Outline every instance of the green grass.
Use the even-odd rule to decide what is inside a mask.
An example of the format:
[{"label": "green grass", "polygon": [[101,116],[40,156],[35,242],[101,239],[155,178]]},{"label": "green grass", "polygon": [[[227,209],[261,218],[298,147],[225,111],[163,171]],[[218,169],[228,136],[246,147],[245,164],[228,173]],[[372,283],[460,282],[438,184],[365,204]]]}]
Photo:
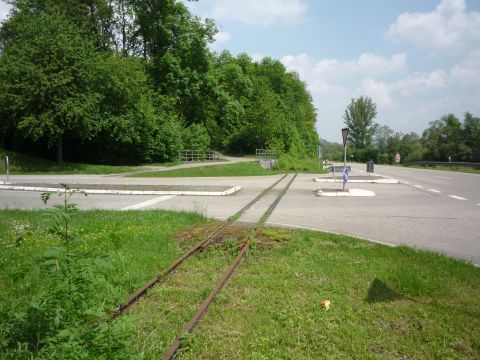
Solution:
[{"label": "green grass", "polygon": [[297,159],[296,164],[292,161],[281,167],[270,170],[264,169],[255,161],[229,164],[202,166],[198,167],[178,169],[165,171],[143,172],[132,174],[131,177],[209,177],[232,176],[258,176],[273,175],[288,172],[322,173],[325,171],[319,171],[318,162],[314,159]]},{"label": "green grass", "polygon": [[63,166],[59,167],[55,161],[36,157],[16,152],[8,151],[0,149],[0,157],[1,161],[0,166],[0,174],[5,174],[4,158],[5,154],[9,156],[10,168],[10,175],[39,174],[104,174],[123,173],[132,171],[138,169],[138,167],[105,165],[64,162]]},{"label": "green grass", "polygon": [[[185,229],[207,220],[196,213],[180,213],[155,211],[143,212],[87,211],[73,217],[71,226],[75,234],[86,241],[89,248],[98,248],[108,253],[117,271],[114,281],[117,286],[116,300],[121,301],[127,297],[140,284],[158,273],[185,250],[180,244],[171,241],[172,236],[181,229]],[[0,272],[0,296],[18,297],[22,296],[22,287],[18,280],[18,272],[28,267],[33,257],[41,255],[48,246],[59,244],[60,240],[47,231],[40,211],[27,211],[5,210],[0,212],[0,257],[2,266]],[[21,235],[25,235],[20,248],[15,246],[16,239]]]},{"label": "green grass", "polygon": [[[180,359],[321,359],[367,358],[475,359],[480,357],[480,270],[466,263],[432,253],[416,251],[405,247],[392,248],[347,237],[315,232],[267,229],[237,270],[232,280],[215,301],[195,331],[184,339]],[[118,303],[146,280],[159,273],[172,261],[207,232],[203,224],[202,232],[194,226],[206,223],[206,219],[196,214],[155,211],[116,212],[112,211],[87,211],[73,218],[72,226],[76,234],[86,241],[86,248],[103,248],[116,268],[109,279],[118,291],[106,297],[107,303]],[[229,234],[220,242],[181,265],[179,269],[151,290],[144,299],[130,310],[130,314],[137,317],[137,334],[132,340],[134,352],[148,359],[158,358],[193,314],[239,249],[240,230]],[[22,272],[44,248],[58,241],[43,228],[40,212],[14,211],[0,211],[0,300],[25,297]],[[331,300],[331,308],[327,312],[319,303],[325,299]],[[15,241],[22,234],[26,235],[19,249],[15,245]],[[179,240],[172,239],[180,230],[186,230]]]},{"label": "green grass", "polygon": [[257,176],[278,174],[285,171],[279,170],[269,170],[263,169],[257,162],[242,162],[240,163],[202,166],[190,168],[177,169],[165,171],[145,172],[132,174],[131,177],[208,177],[231,176]]},{"label": "green grass", "polygon": [[408,165],[408,167],[425,169],[430,170],[440,170],[445,171],[462,172],[467,173],[480,174],[480,168],[477,168],[465,166],[441,166],[439,165],[431,166],[430,166]]},{"label": "green grass", "polygon": [[[480,270],[462,262],[431,253],[419,252],[404,247],[391,248],[345,237],[321,233],[269,229],[264,232],[268,239],[265,244],[252,251],[237,270],[231,282],[220,294],[193,334],[184,337],[180,359],[286,359],[403,358],[434,359],[438,358],[473,359],[480,357]],[[154,289],[144,301],[131,311],[139,317],[136,344],[137,351],[148,359],[158,358],[192,315],[234,255],[230,243],[212,249],[182,266],[181,270]],[[325,299],[331,300],[331,308],[327,311],[319,303]]]}]

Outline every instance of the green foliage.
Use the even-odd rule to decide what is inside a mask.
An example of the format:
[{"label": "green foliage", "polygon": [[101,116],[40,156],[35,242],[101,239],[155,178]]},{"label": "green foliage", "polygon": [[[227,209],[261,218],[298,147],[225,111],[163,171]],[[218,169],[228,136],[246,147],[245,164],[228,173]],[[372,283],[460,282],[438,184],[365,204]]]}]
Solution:
[{"label": "green foliage", "polygon": [[362,149],[370,145],[377,126],[373,120],[377,116],[376,105],[370,98],[362,96],[357,99],[352,99],[346,110],[345,109],[344,120],[345,124],[350,130],[348,137],[351,142],[356,149]]},{"label": "green foliage", "polygon": [[278,162],[274,168],[278,170],[297,172],[314,173],[324,173],[323,166],[319,163],[319,159],[313,158],[298,158],[288,154],[281,154]]},{"label": "green foliage", "polygon": [[13,11],[0,30],[0,127],[0,136],[8,149],[27,150],[32,154],[52,157],[56,146],[59,164],[64,157],[76,161],[134,164],[149,161],[174,161],[180,148],[214,149],[235,153],[254,153],[256,148],[267,148],[297,156],[313,156],[319,140],[315,128],[316,115],[310,95],[296,73],[288,72],[280,61],[267,58],[257,63],[245,54],[234,57],[229,52],[213,53],[208,48],[217,30],[213,22],[193,16],[182,2],[175,0],[94,0],[87,2],[80,0],[12,0]]},{"label": "green foliage", "polygon": [[378,150],[375,146],[371,145],[367,146],[367,147],[354,150],[354,155],[355,161],[364,162],[366,162],[372,160],[376,163],[378,162]]},{"label": "green foliage", "polygon": [[467,112],[463,123],[452,114],[442,116],[441,119],[431,122],[429,128],[425,130],[422,136],[422,142],[426,150],[425,159],[440,161],[449,161],[449,156],[454,161],[465,161],[480,162],[480,119]]},{"label": "green foliage", "polygon": [[[27,358],[31,357],[72,359],[83,358],[109,358],[128,359],[133,357],[128,349],[129,339],[135,329],[131,318],[125,318],[112,322],[109,314],[113,305],[106,303],[105,295],[113,295],[113,288],[108,279],[115,270],[105,254],[99,251],[85,249],[85,242],[76,237],[70,226],[72,217],[79,209],[68,200],[76,191],[71,190],[67,185],[63,185],[64,192],[58,195],[63,198],[62,204],[57,204],[43,213],[49,225],[49,231],[61,242],[47,247],[42,255],[34,258],[32,264],[21,270],[27,296],[17,299],[4,299],[0,304],[0,339],[0,349],[6,358]],[[52,193],[43,193],[42,200],[46,205]]]},{"label": "green foliage", "polygon": [[203,152],[207,151],[210,147],[210,137],[207,130],[203,124],[193,124],[184,130],[183,139],[183,145],[184,149],[199,150]]},{"label": "green foliage", "polygon": [[92,68],[93,64],[94,48],[93,44],[84,38],[79,30],[64,17],[58,14],[30,13],[14,13],[6,28],[2,28],[3,46],[4,55],[0,59],[0,106],[5,120],[3,127],[33,141],[45,139],[48,145],[58,144],[60,150],[62,146],[62,136],[68,132],[75,132],[82,139],[90,139],[97,134],[99,129],[98,94],[93,90],[94,80]]}]

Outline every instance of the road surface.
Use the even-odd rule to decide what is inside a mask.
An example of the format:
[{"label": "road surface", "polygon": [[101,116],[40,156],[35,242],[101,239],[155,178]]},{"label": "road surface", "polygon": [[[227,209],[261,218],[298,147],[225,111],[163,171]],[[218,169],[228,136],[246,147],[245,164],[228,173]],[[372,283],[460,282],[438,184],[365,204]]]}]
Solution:
[{"label": "road surface", "polygon": [[[480,175],[451,172],[375,165],[375,173],[400,179],[400,184],[347,184],[347,188],[354,188],[374,191],[377,196],[368,198],[335,198],[319,197],[314,194],[320,188],[340,188],[342,183],[317,183],[313,181],[315,174],[300,174],[273,213],[268,224],[297,228],[304,228],[351,235],[383,243],[395,245],[403,244],[414,247],[444,253],[454,257],[480,264]],[[240,192],[228,197],[120,195],[90,195],[86,198],[77,195],[74,199],[82,209],[159,209],[196,211],[213,218],[225,219],[243,207],[265,188],[274,182],[280,175],[261,177],[190,178],[145,178],[141,179],[91,175],[67,175],[63,176],[11,176],[11,182],[50,182],[79,183],[194,185],[198,184],[228,186],[243,186]],[[45,207],[40,200],[40,194],[33,192],[0,191],[0,207],[28,209]],[[275,191],[248,211],[241,220],[254,223],[275,196]],[[364,175],[365,164],[352,164],[353,174]]]}]

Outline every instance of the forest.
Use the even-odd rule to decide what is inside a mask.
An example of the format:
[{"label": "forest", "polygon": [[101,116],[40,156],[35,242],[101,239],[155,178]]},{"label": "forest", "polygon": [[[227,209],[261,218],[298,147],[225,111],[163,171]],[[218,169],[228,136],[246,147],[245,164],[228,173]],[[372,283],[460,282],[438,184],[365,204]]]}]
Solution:
[{"label": "forest", "polygon": [[214,149],[233,154],[254,153],[256,148],[266,148],[297,156],[314,156],[319,140],[315,129],[316,115],[311,96],[297,74],[289,71],[277,60],[268,57],[256,62],[246,54],[235,56],[226,51],[215,53],[209,47],[217,31],[215,22],[192,15],[182,2],[171,0],[9,0],[13,8],[9,17],[2,23],[0,34],[0,147],[57,159],[60,164],[64,159],[97,163],[128,164],[174,161],[181,149]]}]

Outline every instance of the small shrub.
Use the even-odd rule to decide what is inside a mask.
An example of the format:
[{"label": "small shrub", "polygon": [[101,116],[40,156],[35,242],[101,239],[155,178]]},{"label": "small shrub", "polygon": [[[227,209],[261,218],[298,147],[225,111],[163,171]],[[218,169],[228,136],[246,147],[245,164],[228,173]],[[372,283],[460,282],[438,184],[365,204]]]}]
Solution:
[{"label": "small shrub", "polygon": [[[85,243],[75,237],[70,227],[70,219],[79,209],[68,201],[74,192],[64,185],[63,204],[56,205],[44,213],[50,224],[49,230],[58,237],[59,243],[46,249],[42,255],[34,259],[30,267],[26,269],[23,283],[27,284],[26,295],[21,299],[3,299],[0,303],[0,350],[6,358],[31,358],[35,357],[56,359],[109,358],[122,359],[133,358],[128,349],[130,336],[135,331],[132,319],[122,318],[112,322],[108,313],[114,308],[106,299],[113,298],[114,290],[107,278],[115,271],[106,254],[96,250],[89,250]],[[46,204],[52,194],[44,193],[42,199]]]}]

